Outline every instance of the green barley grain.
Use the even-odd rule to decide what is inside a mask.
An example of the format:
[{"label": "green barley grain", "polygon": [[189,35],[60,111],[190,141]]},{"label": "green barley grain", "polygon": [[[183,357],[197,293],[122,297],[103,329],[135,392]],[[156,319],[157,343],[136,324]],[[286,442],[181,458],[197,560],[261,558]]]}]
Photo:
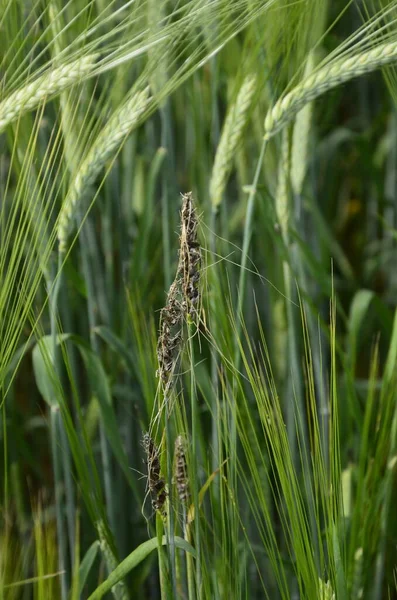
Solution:
[{"label": "green barley grain", "polygon": [[210,195],[213,208],[216,209],[221,202],[222,197],[233,162],[234,155],[241,139],[244,128],[248,119],[249,109],[256,89],[257,81],[256,75],[250,74],[245,78],[237,96],[236,100],[229,109],[222,131],[220,141],[217,148],[210,184]]}]

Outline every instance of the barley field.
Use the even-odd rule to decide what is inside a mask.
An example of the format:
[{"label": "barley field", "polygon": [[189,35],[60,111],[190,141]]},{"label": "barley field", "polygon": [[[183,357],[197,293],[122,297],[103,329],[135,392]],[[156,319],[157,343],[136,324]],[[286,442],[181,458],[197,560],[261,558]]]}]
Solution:
[{"label": "barley field", "polygon": [[0,0],[0,600],[178,600],[393,600],[397,594],[397,0]]}]

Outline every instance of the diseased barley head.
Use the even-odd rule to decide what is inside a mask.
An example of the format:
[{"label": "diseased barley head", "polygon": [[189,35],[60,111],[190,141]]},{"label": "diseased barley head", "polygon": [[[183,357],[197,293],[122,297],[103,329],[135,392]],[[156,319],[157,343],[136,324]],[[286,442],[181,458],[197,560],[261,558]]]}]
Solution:
[{"label": "diseased barley head", "polygon": [[146,454],[147,476],[147,484],[152,497],[152,505],[155,510],[160,512],[165,517],[165,504],[167,497],[166,487],[164,478],[161,476],[159,452],[158,448],[149,434],[145,432],[142,442]]},{"label": "diseased barley head", "polygon": [[191,316],[196,313],[200,298],[199,287],[201,260],[201,250],[197,235],[198,221],[191,193],[188,193],[183,196],[183,201],[181,215],[180,262],[181,260],[183,275],[183,288],[184,300],[186,307],[186,313]]},{"label": "diseased barley head", "polygon": [[166,306],[161,309],[160,316],[160,331],[157,346],[158,367],[157,374],[161,380],[166,392],[171,384],[171,379],[178,357],[179,350],[182,338],[182,326],[183,316],[182,301],[180,297],[180,286],[178,272],[176,278],[170,288],[168,293]]},{"label": "diseased barley head", "polygon": [[184,438],[180,435],[176,438],[175,445],[174,460],[175,464],[174,471],[174,479],[180,501],[185,504],[189,501],[189,484],[187,472],[187,466],[185,444]]},{"label": "diseased barley head", "polygon": [[183,320],[188,316],[192,317],[197,314],[200,297],[199,288],[201,260],[201,251],[197,235],[198,221],[191,193],[186,193],[183,197],[181,213],[181,227],[179,259],[176,276],[168,292],[166,306],[160,311],[160,327],[157,348],[158,367],[156,375],[161,379],[165,395],[167,395],[172,385],[172,375],[176,366],[182,342],[182,334]]}]

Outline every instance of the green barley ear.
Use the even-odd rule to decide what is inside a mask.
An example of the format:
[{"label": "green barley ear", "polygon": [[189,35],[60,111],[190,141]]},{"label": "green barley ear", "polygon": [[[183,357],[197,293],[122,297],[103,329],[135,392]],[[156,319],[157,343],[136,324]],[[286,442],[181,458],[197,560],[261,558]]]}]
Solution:
[{"label": "green barley ear", "polygon": [[[118,565],[118,561],[108,541],[106,534],[106,529],[104,524],[102,520],[96,524],[100,545],[101,550],[109,573],[113,571]],[[120,581],[115,585],[111,589],[113,597],[117,600],[129,600],[129,596],[124,581]]]},{"label": "green barley ear", "polygon": [[[313,108],[313,103],[309,102],[297,113],[293,129],[291,155],[291,171],[290,176],[292,192],[296,195],[300,195],[302,190],[307,168],[307,160],[309,140]],[[315,62],[314,53],[310,52],[307,62],[304,75],[304,79],[309,77],[313,70]]]},{"label": "green barley ear", "polygon": [[148,87],[142,91],[130,94],[126,101],[115,111],[95,140],[81,166],[77,172],[73,182],[59,214],[58,231],[59,252],[63,255],[66,251],[68,239],[72,227],[74,215],[79,204],[109,160],[113,158],[125,138],[138,124],[141,116],[150,102]]},{"label": "green barley ear", "polygon": [[210,183],[210,196],[213,208],[216,209],[220,204],[232,166],[235,153],[241,139],[243,131],[248,119],[249,110],[257,85],[257,76],[252,74],[245,77],[236,99],[229,110],[222,131],[215,158]]},{"label": "green barley ear", "polygon": [[45,101],[64,90],[84,79],[94,71],[99,57],[99,53],[94,53],[83,57],[71,62],[52,69],[40,76],[30,83],[22,88],[12,93],[0,103],[0,133],[9,124],[16,119],[22,114],[34,109],[39,106],[41,102]]},{"label": "green barley ear", "polygon": [[394,62],[397,58],[397,42],[379,45],[368,51],[362,52],[346,59],[336,59],[315,71],[283,97],[279,99],[273,107],[269,109],[264,123],[265,133],[265,139],[269,139],[282,129],[289,120],[309,102],[331,89],[363,74],[369,73],[380,67]]},{"label": "green barley ear", "polygon": [[[281,157],[279,162],[277,188],[275,199],[275,205],[277,220],[277,225],[280,234],[285,245],[288,246],[288,235],[290,216],[289,187],[290,158],[289,147],[289,139],[288,130],[283,130],[281,149]],[[283,380],[287,371],[288,340],[287,342],[288,324],[284,299],[280,298],[274,304],[272,308],[273,318],[273,340],[275,351],[277,374]],[[283,266],[284,280],[286,287],[286,292],[289,296],[290,275],[289,264],[283,260]]]},{"label": "green barley ear", "polygon": [[324,582],[320,577],[319,579],[319,600],[335,600],[335,594],[332,588],[330,581]]}]

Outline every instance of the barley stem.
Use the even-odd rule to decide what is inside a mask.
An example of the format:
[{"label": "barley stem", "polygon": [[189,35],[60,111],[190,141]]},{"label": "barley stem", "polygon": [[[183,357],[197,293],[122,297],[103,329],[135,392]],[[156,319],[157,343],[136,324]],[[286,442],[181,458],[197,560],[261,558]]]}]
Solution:
[{"label": "barley stem", "polygon": [[[62,470],[63,454],[68,452],[68,445],[61,452],[59,437],[61,435],[62,421],[59,404],[50,407],[51,433],[51,449],[54,475],[55,485],[55,504],[58,547],[58,558],[59,570],[62,572],[61,577],[61,590],[62,600],[66,600],[68,585],[66,573],[67,557],[67,541],[62,507],[63,503],[62,492],[63,483],[62,478]],[[57,302],[61,281],[60,273],[56,275],[56,266],[55,262],[52,266],[51,279],[48,280],[50,323],[52,343],[52,353],[55,376],[59,376],[60,372],[59,363],[59,351],[57,343],[57,338],[58,334],[56,321],[57,317]],[[70,462],[66,460],[63,466],[70,469]],[[73,533],[68,542],[73,543]],[[68,485],[70,493],[71,488]],[[70,519],[70,513],[68,515]]]},{"label": "barley stem", "polygon": [[60,415],[58,406],[52,406],[50,409],[50,417],[51,421],[50,425],[51,435],[51,450],[54,475],[55,499],[55,507],[58,548],[58,567],[60,572],[61,588],[61,596],[62,600],[67,600],[67,589],[68,589],[66,577],[66,540],[65,527],[62,512],[62,475],[60,451],[58,437],[59,431],[59,419]]},{"label": "barley stem", "polygon": [[[95,334],[97,308],[95,299],[97,298],[93,276],[93,271],[90,264],[89,255],[95,256],[97,253],[95,240],[92,231],[90,230],[91,224],[85,221],[82,231],[81,240],[81,247],[82,269],[87,289],[87,309],[89,326],[90,344],[95,354],[99,355],[100,351],[96,334]],[[110,528],[114,531],[116,522],[114,508],[114,498],[111,471],[111,461],[108,440],[107,442],[104,426],[101,419],[99,425],[101,455],[107,512]]]},{"label": "barley stem", "polygon": [[[187,576],[188,598],[190,600],[196,600],[197,596],[195,594],[194,576],[194,572],[193,559],[190,553],[188,552],[186,557],[187,565]],[[186,521],[185,536],[186,541],[191,544],[191,528],[190,524]]]},{"label": "barley stem", "polygon": [[192,455],[192,491],[194,510],[195,537],[196,559],[196,597],[201,598],[201,558],[200,535],[199,498],[198,491],[200,486],[198,469],[199,465],[198,446],[198,405],[197,401],[195,373],[194,342],[193,338],[194,334],[194,322],[188,316],[188,333],[189,343],[190,365],[191,389],[190,388],[191,406],[192,447],[191,457]]},{"label": "barley stem", "polygon": [[159,570],[160,590],[161,600],[167,600],[170,598],[171,592],[169,584],[168,574],[166,566],[166,557],[165,550],[160,542],[161,539],[162,541],[164,528],[163,518],[160,511],[156,511],[156,535],[159,542],[158,545],[158,550]]},{"label": "barley stem", "polygon": [[[244,228],[242,253],[241,258],[238,294],[237,317],[237,327],[238,335],[241,331],[241,321],[244,304],[247,275],[246,269],[248,257],[249,248],[252,235],[252,226],[256,193],[260,175],[262,169],[267,143],[266,138],[262,143],[260,154],[258,159],[252,184],[250,188],[247,204]],[[236,344],[236,370],[240,362],[238,342]]]},{"label": "barley stem", "polygon": [[381,529],[381,534],[376,562],[376,568],[374,581],[373,596],[374,600],[381,600],[382,596],[383,584],[385,569],[386,552],[388,535],[387,526],[393,498],[393,489],[396,479],[396,461],[397,439],[397,405],[393,414],[390,431],[390,445],[387,463],[387,468],[384,485],[385,489],[380,515]]},{"label": "barley stem", "polygon": [[[211,438],[212,444],[212,466],[213,472],[218,466],[220,441],[219,443],[219,413],[218,390],[219,385],[218,376],[218,356],[215,347],[211,347],[211,381],[214,400],[212,408],[212,434]],[[216,250],[215,229],[216,231],[216,212],[214,207],[211,212],[210,243],[210,249],[212,262],[211,275],[216,278],[217,267],[215,258]],[[211,295],[211,313],[216,315],[216,296]],[[212,334],[217,341],[217,333],[217,324],[216,319],[213,319],[213,323],[211,324]],[[214,494],[219,502],[219,491],[220,485],[218,480],[214,484]]]},{"label": "barley stem", "polygon": [[[62,445],[61,457],[65,490],[66,506],[66,514],[68,527],[69,549],[71,564],[74,565],[75,527],[76,510],[75,508],[74,489],[72,471],[71,455],[66,432],[61,412],[58,413],[58,436],[59,434],[58,444]],[[61,265],[58,259],[58,268],[56,274],[54,266],[54,275],[55,279],[51,293],[51,330],[55,373],[60,377],[61,370],[60,359],[60,348],[57,342],[58,332],[56,325],[56,320],[58,312],[58,304],[59,292],[61,288]]]},{"label": "barley stem", "polygon": [[169,556],[170,570],[171,586],[175,598],[177,597],[176,578],[176,562],[174,521],[173,489],[172,480],[172,449],[171,438],[172,440],[170,417],[170,406],[171,398],[164,398],[166,408],[165,423],[166,449],[168,484],[168,512],[167,516],[168,528]]}]

